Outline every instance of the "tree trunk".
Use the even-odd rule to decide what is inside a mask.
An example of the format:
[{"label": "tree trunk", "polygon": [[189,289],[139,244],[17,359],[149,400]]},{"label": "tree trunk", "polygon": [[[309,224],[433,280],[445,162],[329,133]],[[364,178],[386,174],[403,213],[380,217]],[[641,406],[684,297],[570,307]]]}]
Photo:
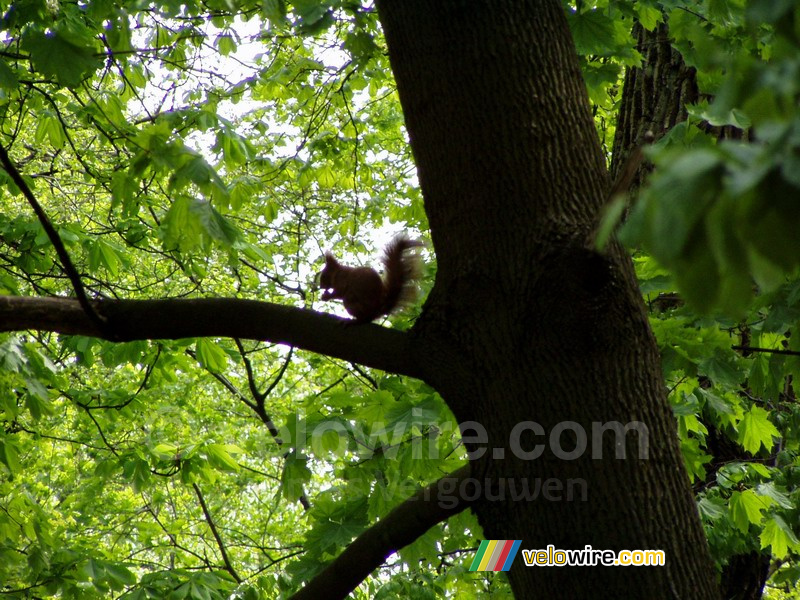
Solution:
[{"label": "tree trunk", "polygon": [[[688,118],[687,105],[697,102],[700,98],[695,69],[686,65],[681,55],[671,45],[667,23],[662,23],[652,31],[648,31],[637,23],[632,32],[637,42],[637,50],[644,56],[643,68],[629,69],[626,73],[612,158],[612,173],[616,173],[629,153],[641,140],[645,131],[651,130],[657,139]],[[761,598],[769,573],[770,553],[750,552],[730,557],[723,569],[721,577],[722,596],[729,599],[754,600]],[[704,423],[709,430],[707,451],[715,458],[709,466],[707,485],[715,480],[718,466],[747,458],[740,447],[726,438],[710,423]],[[706,132],[721,139],[742,138],[743,132],[732,127],[713,127],[707,124],[700,124]]]},{"label": "tree trunk", "polygon": [[[637,43],[637,49],[643,57],[643,68],[631,68],[626,71],[612,154],[611,173],[616,176],[631,151],[641,142],[645,132],[651,131],[657,140],[677,124],[685,121],[688,115],[685,105],[697,102],[699,94],[696,82],[696,71],[685,64],[681,56],[670,44],[668,26],[662,23],[650,33],[637,23],[632,31]],[[641,181],[637,179],[633,184],[637,188]]]},{"label": "tree trunk", "polygon": [[[448,348],[448,361],[440,360],[435,384],[461,423],[477,420],[488,433],[486,443],[465,440],[469,449],[478,451],[473,462],[474,490],[482,493],[474,509],[489,539],[523,539],[522,548],[627,550],[664,549],[667,566],[632,568],[527,568],[519,557],[508,575],[516,598],[561,597],[717,598],[716,577],[680,456],[673,417],[666,401],[659,360],[628,255],[616,246],[603,256],[585,246],[607,189],[607,177],[572,42],[560,2],[553,0],[401,0],[382,0],[378,4],[424,196],[438,263],[436,283],[413,334],[429,346]],[[642,423],[617,446],[613,431],[593,432],[592,423]],[[525,482],[533,492],[538,481],[550,492],[530,501],[511,499]],[[544,444],[544,452],[536,460],[524,460],[516,441],[524,452]],[[572,481],[579,497],[566,499]],[[522,436],[513,435],[516,425],[523,424]],[[546,433],[530,430],[532,420]],[[586,501],[579,496],[585,481]]]}]

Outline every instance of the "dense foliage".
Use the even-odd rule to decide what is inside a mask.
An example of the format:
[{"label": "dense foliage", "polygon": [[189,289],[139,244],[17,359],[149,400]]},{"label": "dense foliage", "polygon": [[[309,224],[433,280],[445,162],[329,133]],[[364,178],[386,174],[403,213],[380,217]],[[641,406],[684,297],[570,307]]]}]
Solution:
[{"label": "dense foliage", "polygon": [[[0,141],[55,225],[92,298],[239,297],[325,310],[313,283],[323,250],[333,248],[350,262],[369,262],[392,231],[407,229],[425,237],[426,220],[375,8],[346,0],[160,2],[0,1]],[[452,415],[433,389],[419,382],[279,346],[216,338],[117,343],[84,337],[31,332],[0,335],[0,589],[6,597],[273,598],[297,589],[359,534],[418,488],[465,463],[465,456]],[[664,375],[713,554],[722,568],[732,556],[762,551],[772,556],[772,584],[791,589],[800,578],[798,455],[800,416],[792,379],[800,370],[800,297],[798,228],[800,9],[795,2],[628,2],[604,0],[566,5],[601,140],[610,155],[624,69],[641,63],[630,32],[636,19],[648,30],[667,22],[676,47],[695,69],[705,99],[650,152],[657,169],[621,233],[632,249],[664,361]],[[467,571],[481,531],[471,514],[463,513],[433,529],[391,559],[359,589],[359,598],[510,596],[504,579]],[[67,296],[73,289],[44,229],[7,171],[0,171],[0,293]],[[709,130],[722,125],[745,132],[736,140],[719,140]],[[416,315],[413,310],[385,325],[404,329]],[[434,256],[427,256],[427,287],[435,271]]]}]

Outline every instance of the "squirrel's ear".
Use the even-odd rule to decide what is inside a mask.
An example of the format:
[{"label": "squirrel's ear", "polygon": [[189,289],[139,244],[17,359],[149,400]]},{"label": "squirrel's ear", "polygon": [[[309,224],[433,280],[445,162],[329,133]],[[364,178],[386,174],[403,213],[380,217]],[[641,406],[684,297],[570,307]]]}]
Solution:
[{"label": "squirrel's ear", "polygon": [[324,257],[325,255],[325,259],[326,265],[333,265],[337,264],[337,261],[333,254],[329,251],[326,251]]}]

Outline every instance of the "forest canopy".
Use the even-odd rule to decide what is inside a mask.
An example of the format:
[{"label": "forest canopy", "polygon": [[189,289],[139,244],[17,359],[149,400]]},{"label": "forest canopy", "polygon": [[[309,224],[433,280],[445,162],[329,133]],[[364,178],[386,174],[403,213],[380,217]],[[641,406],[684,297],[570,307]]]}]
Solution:
[{"label": "forest canopy", "polygon": [[[514,274],[499,284],[509,265],[524,264],[486,206],[486,231],[474,232],[474,245],[451,239],[425,188],[436,190],[435,176],[416,169],[426,158],[410,131],[407,93],[392,74],[403,57],[384,37],[383,3],[336,0],[215,0],[179,2],[4,0],[0,6],[0,595],[10,598],[288,598],[325,573],[325,566],[361,540],[375,565],[354,582],[356,598],[512,598],[506,574],[469,571],[487,523],[455,500],[432,513],[415,512],[428,485],[463,472],[469,455],[460,431],[465,406],[444,397],[445,373],[466,383],[475,363],[451,361],[446,343],[419,354],[414,335],[418,321],[450,340],[449,304],[492,313],[498,289],[520,291]],[[611,175],[594,186],[606,190],[652,132],[630,192],[606,199],[591,236],[597,257],[621,240],[635,267],[639,293],[660,353],[660,383],[674,418],[681,458],[717,574],[726,590],[736,577],[773,599],[795,597],[800,573],[798,462],[800,414],[793,382],[800,369],[800,243],[800,115],[800,3],[705,0],[561,2],[577,56],[597,146]],[[322,301],[318,274],[329,249],[346,264],[380,266],[380,249],[399,231],[424,242],[421,299],[407,310],[369,325],[342,325],[343,306]],[[656,81],[647,93],[658,99],[658,77],[679,72],[674,114],[649,113],[623,95],[637,72]],[[480,254],[486,246],[507,253],[508,261],[482,277],[463,276],[439,255],[451,241],[450,255]],[[669,47],[669,62],[650,65],[659,42]],[[570,301],[573,288],[563,287],[546,308]],[[513,147],[484,148],[488,164]],[[451,29],[471,18],[467,4]],[[505,116],[494,111],[486,122],[502,124]],[[531,3],[504,1],[502,11]],[[469,163],[456,176],[470,182]],[[424,114],[429,97],[411,107]],[[370,544],[369,532],[390,541]]]}]

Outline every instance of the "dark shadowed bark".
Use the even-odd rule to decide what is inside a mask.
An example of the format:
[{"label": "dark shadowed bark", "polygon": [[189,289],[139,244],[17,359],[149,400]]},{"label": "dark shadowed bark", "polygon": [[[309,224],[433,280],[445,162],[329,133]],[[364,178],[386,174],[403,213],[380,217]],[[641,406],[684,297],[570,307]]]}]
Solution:
[{"label": "dark shadowed bark", "polygon": [[[616,172],[646,131],[651,130],[657,139],[688,117],[687,104],[695,103],[701,98],[694,68],[687,66],[680,53],[673,48],[670,42],[668,24],[664,23],[651,32],[636,24],[633,33],[637,41],[637,48],[644,58],[642,68],[629,69],[626,73],[612,160],[612,172]],[[752,552],[731,557],[723,569],[721,584],[723,597],[740,600],[756,600],[761,597],[769,571],[770,555]],[[707,450],[713,455],[707,482],[714,481],[718,467],[732,461],[747,459],[741,448],[719,433],[711,423],[705,423],[709,430]],[[741,138],[742,132],[732,127],[713,127],[700,123],[707,132],[719,138]]]},{"label": "dark shadowed bark", "polygon": [[758,600],[762,597],[764,587],[770,571],[770,555],[757,552],[753,552],[746,554],[739,554],[730,558],[722,574],[721,585],[723,592],[723,597],[730,600]]},{"label": "dark shadowed bark", "polygon": [[419,491],[394,509],[376,524],[357,537],[348,547],[317,576],[290,599],[293,600],[311,600],[345,598],[375,569],[379,567],[391,554],[411,543],[433,526],[467,508],[469,503],[454,497],[449,490],[457,489],[464,478],[470,475],[470,465],[466,465],[450,475]]},{"label": "dark shadowed bark", "polygon": [[[716,598],[716,578],[679,452],[673,416],[667,404],[658,357],[628,256],[616,246],[603,256],[583,246],[607,188],[607,179],[571,39],[560,4],[554,1],[500,2],[494,1],[386,0],[378,3],[424,195],[438,262],[437,282],[413,334],[448,345],[470,374],[468,381],[443,379],[438,387],[460,422],[479,421],[488,432],[488,450],[474,459],[473,472],[485,495],[473,506],[488,539],[523,538],[522,548],[539,548],[664,549],[667,557],[664,568],[528,568],[516,560],[509,577],[517,598],[564,597]],[[577,479],[586,483],[589,499],[511,501],[508,483],[535,485],[536,478],[566,486]],[[641,423],[640,434],[627,433],[625,459],[615,458],[614,434],[592,434],[592,423]],[[530,420],[541,425],[546,435],[535,435],[526,425],[520,443],[526,452],[539,443],[547,446],[539,459],[526,461],[514,455],[514,428]],[[563,457],[585,441],[575,431],[586,431],[587,450]],[[648,451],[640,456],[639,442],[644,441]]]},{"label": "dark shadowed bark", "polygon": [[646,131],[651,131],[657,140],[678,123],[685,121],[688,115],[686,105],[697,101],[698,95],[695,70],[685,64],[679,52],[671,47],[667,24],[662,24],[650,33],[637,23],[634,27],[633,34],[637,43],[637,49],[643,57],[643,68],[630,68],[626,72],[615,135],[610,172],[616,175],[630,153],[642,139]]},{"label": "dark shadowed bark", "polygon": [[148,339],[176,339],[206,336],[264,340],[296,347],[389,371],[435,381],[435,373],[428,377],[420,367],[425,362],[425,353],[436,348],[413,350],[410,337],[398,331],[376,326],[346,327],[347,320],[309,310],[249,300],[222,298],[197,299],[109,300],[94,303],[95,309],[106,322],[103,332],[86,313],[76,299],[0,296],[0,332],[34,329],[70,334],[100,337],[119,342]]}]

